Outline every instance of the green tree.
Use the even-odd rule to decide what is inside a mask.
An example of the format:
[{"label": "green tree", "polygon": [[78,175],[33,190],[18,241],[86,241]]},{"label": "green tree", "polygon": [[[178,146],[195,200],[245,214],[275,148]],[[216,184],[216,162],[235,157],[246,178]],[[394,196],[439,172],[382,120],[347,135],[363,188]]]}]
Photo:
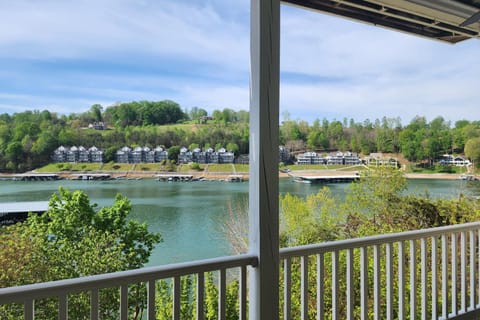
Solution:
[{"label": "green tree", "polygon": [[[149,232],[146,225],[127,218],[131,208],[130,201],[118,194],[112,206],[97,209],[95,204],[91,204],[85,192],[60,189],[58,193],[52,195],[47,212],[42,215],[30,215],[24,223],[2,230],[2,243],[15,243],[14,249],[25,255],[25,258],[12,260],[12,249],[0,251],[0,265],[13,272],[5,273],[0,277],[1,285],[9,286],[79,277],[142,267],[147,262],[155,244],[161,240],[161,235]],[[102,318],[118,319],[118,292],[109,290],[108,294],[100,295],[104,309]],[[133,302],[130,319],[140,319],[145,303],[142,295],[143,287],[133,286],[130,291],[129,301]],[[68,304],[75,318],[84,318],[88,313],[89,297],[81,294],[75,296]],[[39,318],[47,318],[54,312],[50,303],[46,302],[37,308],[44,315]],[[7,315],[15,311],[4,307],[0,312]]]},{"label": "green tree", "polygon": [[226,149],[227,151],[232,152],[236,154],[237,154],[239,150],[239,146],[235,143],[233,143],[231,142],[227,144]]},{"label": "green tree", "polygon": [[480,138],[472,138],[467,141],[465,145],[465,155],[471,159],[475,163],[476,167],[480,167]]},{"label": "green tree", "polygon": [[180,147],[178,146],[173,146],[168,149],[168,158],[173,161],[178,162],[178,156],[180,153]]},{"label": "green tree", "polygon": [[99,104],[95,104],[91,106],[90,111],[91,117],[96,121],[101,121],[103,120],[102,115],[103,107]]}]

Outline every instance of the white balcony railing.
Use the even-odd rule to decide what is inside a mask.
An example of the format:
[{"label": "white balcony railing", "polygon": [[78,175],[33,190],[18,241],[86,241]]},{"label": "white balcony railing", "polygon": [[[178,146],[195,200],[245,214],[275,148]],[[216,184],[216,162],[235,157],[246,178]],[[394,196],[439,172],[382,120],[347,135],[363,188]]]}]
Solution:
[{"label": "white balcony railing", "polygon": [[54,298],[58,300],[58,319],[68,319],[68,296],[81,292],[90,292],[90,320],[99,319],[99,290],[107,288],[119,288],[120,292],[119,307],[119,319],[124,320],[129,319],[128,308],[128,286],[140,283],[146,283],[147,291],[146,297],[147,305],[146,309],[147,319],[151,320],[156,319],[155,300],[156,281],[163,279],[173,279],[173,289],[171,293],[173,297],[172,310],[173,319],[180,319],[180,277],[190,275],[196,275],[196,319],[204,319],[204,276],[206,272],[218,271],[218,319],[225,319],[226,307],[225,309],[226,296],[227,270],[239,269],[239,310],[237,310],[240,319],[246,319],[247,297],[247,266],[257,266],[257,257],[250,255],[239,255],[235,256],[159,266],[86,277],[0,289],[0,305],[16,303],[23,303],[23,320],[35,320],[35,301],[47,298]]},{"label": "white balcony railing", "polygon": [[[478,319],[480,312],[480,222],[467,224],[375,236],[281,249],[280,256],[283,266],[283,307],[284,319],[313,319],[313,314],[318,319],[458,319]],[[293,314],[292,291],[300,296],[300,304]],[[292,288],[292,278],[294,274],[299,278],[299,286]],[[311,268],[315,268],[314,277],[317,283],[312,283],[312,275]]]},{"label": "white balcony railing", "polygon": [[[460,225],[331,242],[290,248],[280,249],[282,277],[281,284],[283,306],[280,311],[284,319],[436,319],[477,319],[480,314],[480,222]],[[218,271],[218,319],[225,319],[227,270],[238,270],[239,287],[238,310],[239,319],[246,319],[247,301],[247,266],[256,267],[258,258],[250,254],[140,269],[88,277],[0,289],[0,305],[16,303],[23,304],[23,319],[34,319],[36,299],[55,298],[58,302],[58,319],[68,319],[68,296],[80,292],[90,292],[90,319],[99,319],[99,291],[104,288],[119,288],[120,296],[119,303],[120,319],[128,319],[128,286],[144,282],[147,288],[146,299],[147,303],[146,312],[148,319],[156,319],[155,297],[156,281],[163,279],[173,279],[172,319],[180,319],[180,277],[187,275],[196,275],[195,301],[196,319],[204,319],[204,297],[205,287],[204,276],[206,272]]]}]

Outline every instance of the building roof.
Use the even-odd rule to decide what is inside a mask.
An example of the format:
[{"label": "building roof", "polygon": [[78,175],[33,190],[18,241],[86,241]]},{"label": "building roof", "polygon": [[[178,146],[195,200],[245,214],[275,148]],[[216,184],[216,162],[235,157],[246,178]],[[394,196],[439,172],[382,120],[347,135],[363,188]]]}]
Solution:
[{"label": "building roof", "polygon": [[290,4],[347,18],[400,31],[446,42],[454,43],[473,38],[480,39],[480,0],[283,0],[284,3]]},{"label": "building roof", "polygon": [[32,201],[28,202],[23,202],[1,203],[0,206],[0,214],[15,213],[41,212],[44,212],[48,210],[48,206],[49,202],[47,201]]}]

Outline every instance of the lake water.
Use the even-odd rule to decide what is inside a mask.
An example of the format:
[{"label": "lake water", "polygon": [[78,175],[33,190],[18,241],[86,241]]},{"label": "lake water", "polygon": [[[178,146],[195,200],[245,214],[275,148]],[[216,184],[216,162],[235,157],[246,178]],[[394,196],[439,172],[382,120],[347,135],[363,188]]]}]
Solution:
[{"label": "lake water", "polygon": [[[111,205],[116,194],[120,193],[130,199],[133,206],[132,217],[147,223],[151,231],[160,232],[164,241],[155,248],[149,265],[163,264],[216,257],[231,254],[230,245],[221,231],[221,227],[229,217],[228,208],[248,203],[248,183],[232,183],[217,181],[208,181],[181,183],[160,182],[155,180],[146,179],[144,180],[95,181],[69,181],[65,180],[46,182],[0,181],[0,202],[45,201],[61,186],[71,190],[84,190],[89,196],[92,202],[97,203],[101,206]],[[428,192],[432,197],[455,198],[462,192],[480,196],[480,187],[478,182],[473,183],[457,180],[409,180],[409,192]],[[289,193],[301,196],[317,193],[323,185],[297,183],[287,179],[281,179],[279,189],[282,194]],[[342,197],[350,184],[329,184],[333,194]]]}]

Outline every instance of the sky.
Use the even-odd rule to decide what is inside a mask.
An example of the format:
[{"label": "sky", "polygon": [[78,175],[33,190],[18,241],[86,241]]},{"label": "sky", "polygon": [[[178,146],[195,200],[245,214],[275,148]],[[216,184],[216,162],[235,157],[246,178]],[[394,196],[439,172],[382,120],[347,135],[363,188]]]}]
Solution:
[{"label": "sky", "polygon": [[[210,112],[217,109],[249,110],[249,0],[42,0],[0,0],[0,113],[14,113],[29,110],[48,110],[62,114],[86,112],[93,104],[100,104],[105,108],[119,102],[146,100],[174,100],[185,110],[195,107],[203,108]],[[480,40],[475,39],[452,45],[425,39],[282,4],[281,13],[281,50],[280,119],[305,120],[311,122],[316,119],[353,119],[359,122],[383,117],[400,118],[405,125],[418,115],[431,120],[440,115],[452,123],[461,119],[480,120]]]}]

